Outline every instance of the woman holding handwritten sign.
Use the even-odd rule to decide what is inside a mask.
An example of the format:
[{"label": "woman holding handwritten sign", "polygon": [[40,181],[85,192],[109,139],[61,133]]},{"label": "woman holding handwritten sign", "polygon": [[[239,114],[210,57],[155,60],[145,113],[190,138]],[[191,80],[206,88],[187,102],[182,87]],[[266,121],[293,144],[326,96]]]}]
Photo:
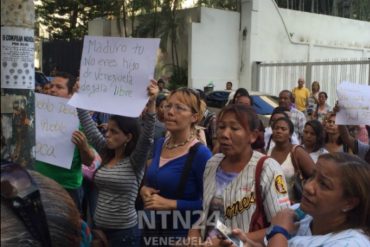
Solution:
[{"label": "woman holding handwritten sign", "polygon": [[95,172],[94,181],[98,189],[98,197],[96,210],[94,220],[96,227],[102,229],[105,233],[110,243],[110,246],[139,246],[140,240],[139,238],[137,213],[135,209],[135,201],[144,172],[144,168],[146,163],[148,154],[151,148],[153,139],[155,118],[155,103],[158,92],[158,87],[156,81],[151,81],[148,90],[149,100],[143,127],[141,135],[137,119],[128,117],[113,115],[109,118],[107,130],[105,138],[100,132],[96,125],[87,111],[78,109],[78,115],[89,141],[99,153],[102,158],[102,166]]}]

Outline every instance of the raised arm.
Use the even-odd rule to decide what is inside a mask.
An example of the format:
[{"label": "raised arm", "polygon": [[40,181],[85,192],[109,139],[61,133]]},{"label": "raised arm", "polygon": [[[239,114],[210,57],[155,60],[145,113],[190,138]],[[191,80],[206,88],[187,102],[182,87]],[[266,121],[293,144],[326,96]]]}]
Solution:
[{"label": "raised arm", "polygon": [[141,134],[137,143],[136,147],[130,157],[133,165],[138,171],[145,166],[148,156],[149,152],[152,148],[154,135],[154,128],[156,116],[156,111],[155,102],[159,91],[156,80],[151,80],[150,84],[147,89],[148,91],[149,99],[146,108],[146,112],[143,117],[144,123],[143,130]]},{"label": "raised arm", "polygon": [[[355,142],[356,140],[350,134],[346,126],[344,125],[338,125],[338,129],[340,134],[340,136],[344,144],[348,146],[351,150],[355,150],[356,147]],[[337,101],[334,107],[333,106],[333,111],[337,114],[340,110],[340,108],[338,103]]]},{"label": "raised arm", "polygon": [[79,119],[81,124],[83,128],[83,130],[88,139],[89,143],[96,149],[99,154],[101,154],[102,149],[106,146],[106,141],[104,137],[100,132],[95,123],[92,119],[88,111],[86,110],[81,109],[77,109]]}]

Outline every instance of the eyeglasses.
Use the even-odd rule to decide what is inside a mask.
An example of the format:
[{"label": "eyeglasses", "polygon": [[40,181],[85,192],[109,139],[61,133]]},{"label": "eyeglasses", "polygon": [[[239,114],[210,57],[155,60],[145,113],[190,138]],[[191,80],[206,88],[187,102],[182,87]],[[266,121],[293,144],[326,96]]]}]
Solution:
[{"label": "eyeglasses", "polygon": [[42,204],[39,190],[36,183],[26,170],[17,164],[1,161],[1,197],[5,202],[23,222],[30,233],[37,240],[44,246],[51,246],[50,234],[49,231],[45,213]]},{"label": "eyeglasses", "polygon": [[177,104],[165,104],[163,107],[163,108],[165,111],[169,111],[173,108],[175,112],[182,112],[191,111],[191,109],[189,107]]},{"label": "eyeglasses", "polygon": [[[198,109],[199,109],[201,105],[201,101],[200,94],[199,92],[193,89],[185,87],[182,87],[177,89],[172,93],[179,92],[183,92],[188,95],[191,96],[189,95],[193,95],[195,96],[197,101],[197,105]],[[195,109],[194,110],[193,108],[193,112],[196,113],[199,111]]]}]

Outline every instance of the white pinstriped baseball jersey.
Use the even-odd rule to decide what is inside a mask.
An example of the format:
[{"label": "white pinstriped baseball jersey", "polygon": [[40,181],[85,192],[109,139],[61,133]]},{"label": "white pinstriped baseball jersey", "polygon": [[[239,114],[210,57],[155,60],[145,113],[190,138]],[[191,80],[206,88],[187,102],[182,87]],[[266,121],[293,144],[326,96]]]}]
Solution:
[{"label": "white pinstriped baseball jersey", "polygon": [[[233,229],[239,228],[248,233],[251,218],[256,208],[255,199],[255,173],[257,162],[264,155],[254,150],[253,154],[249,162],[233,181],[228,184],[225,189],[223,194],[224,200],[225,225]],[[263,169],[261,174],[262,198],[266,215],[268,222],[279,211],[290,206],[285,179],[280,165],[273,158],[267,158],[264,163]],[[203,178],[204,182],[203,205],[203,219],[208,215],[209,205],[212,198],[215,193],[216,185],[216,172],[219,165],[225,156],[222,154],[216,154],[208,161],[206,167]],[[207,224],[204,219],[201,224]],[[202,234],[204,238],[204,230]]]}]

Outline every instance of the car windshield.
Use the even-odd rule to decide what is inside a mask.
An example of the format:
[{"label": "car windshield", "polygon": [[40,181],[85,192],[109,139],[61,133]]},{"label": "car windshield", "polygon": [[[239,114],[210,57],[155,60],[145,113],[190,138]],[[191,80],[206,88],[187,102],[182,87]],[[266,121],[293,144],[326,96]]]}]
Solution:
[{"label": "car windshield", "polygon": [[275,97],[263,95],[262,96],[256,95],[252,95],[253,100],[254,104],[253,106],[256,111],[257,114],[264,115],[269,115],[272,113],[273,109],[277,107],[278,105],[277,100],[273,98]]}]

